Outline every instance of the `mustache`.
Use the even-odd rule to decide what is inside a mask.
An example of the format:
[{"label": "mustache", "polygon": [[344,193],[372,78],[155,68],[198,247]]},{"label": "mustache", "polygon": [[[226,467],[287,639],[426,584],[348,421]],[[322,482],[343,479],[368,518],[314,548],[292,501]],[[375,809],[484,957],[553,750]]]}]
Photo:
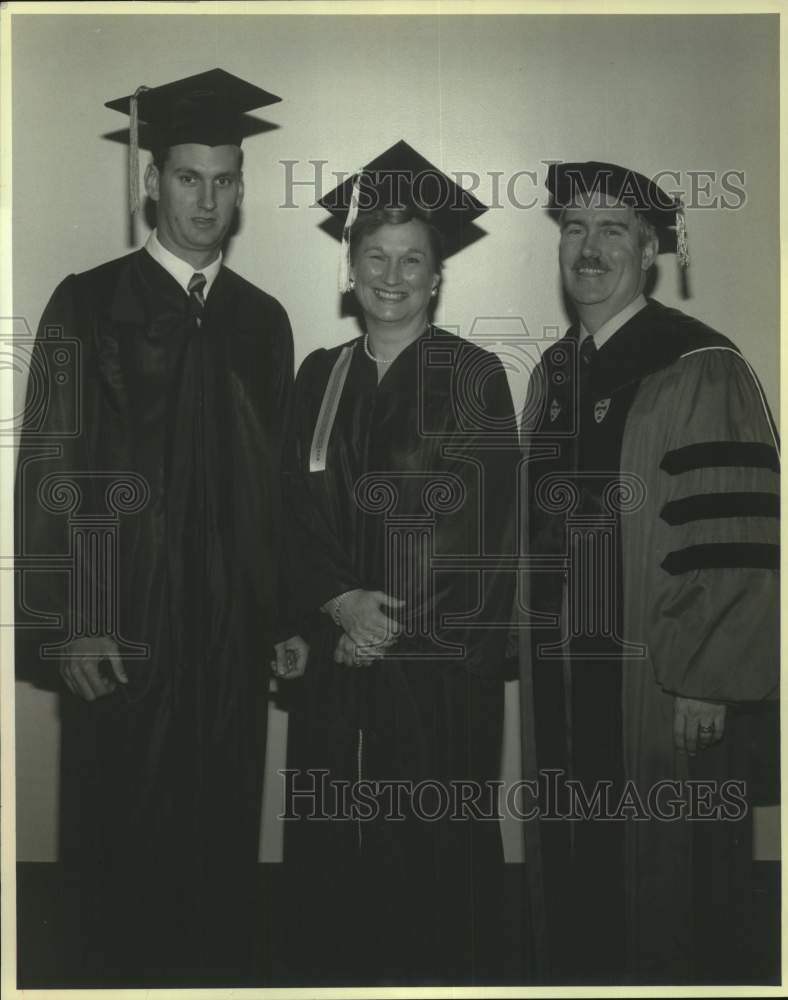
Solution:
[{"label": "mustache", "polygon": [[585,260],[577,262],[572,268],[573,271],[578,271],[581,269],[589,267],[605,271],[609,271],[610,269],[607,265],[600,261],[590,260]]}]

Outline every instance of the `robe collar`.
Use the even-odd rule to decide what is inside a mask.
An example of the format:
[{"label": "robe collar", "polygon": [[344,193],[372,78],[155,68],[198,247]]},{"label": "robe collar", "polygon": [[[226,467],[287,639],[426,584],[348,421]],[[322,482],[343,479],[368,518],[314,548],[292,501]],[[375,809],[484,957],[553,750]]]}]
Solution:
[{"label": "robe collar", "polygon": [[222,266],[223,255],[220,251],[217,257],[208,265],[198,270],[166,248],[158,239],[157,230],[153,229],[150,234],[144,248],[146,252],[173,277],[187,294],[189,282],[195,273],[202,273],[207,281],[204,288],[204,298],[207,299],[213,284]]},{"label": "robe collar", "polygon": [[[153,324],[162,330],[180,325],[188,315],[188,300],[181,286],[169,271],[159,264],[144,247],[128,255],[122,262],[122,271],[107,289],[108,297],[104,309],[111,323],[119,327],[149,327]],[[221,267],[215,276],[213,292],[206,304],[206,309],[213,310],[221,307],[226,297],[226,268]]]},{"label": "robe collar", "polygon": [[[418,371],[422,348],[421,344],[426,340],[440,335],[449,336],[446,332],[428,323],[425,330],[415,339],[408,344],[386,368],[383,377],[378,381],[376,364],[366,354],[364,349],[365,335],[361,335],[356,341],[355,353],[356,363],[363,370],[365,379],[369,381],[369,385],[382,392],[399,389],[404,380],[409,386]],[[374,377],[370,378],[370,372]]]},{"label": "robe collar", "polygon": [[601,349],[604,345],[622,326],[648,304],[645,296],[641,293],[626,306],[615,315],[602,324],[596,332],[592,335],[582,323],[579,324],[579,344],[582,344],[587,337],[592,336],[597,349]]},{"label": "robe collar", "polygon": [[[668,367],[689,351],[708,346],[732,346],[726,338],[683,312],[665,306],[653,299],[646,299],[646,305],[627,321],[610,337],[605,346],[596,356],[591,375],[591,390],[597,398],[602,398],[649,375]],[[567,337],[579,341],[579,329],[576,325],[568,331]]]}]

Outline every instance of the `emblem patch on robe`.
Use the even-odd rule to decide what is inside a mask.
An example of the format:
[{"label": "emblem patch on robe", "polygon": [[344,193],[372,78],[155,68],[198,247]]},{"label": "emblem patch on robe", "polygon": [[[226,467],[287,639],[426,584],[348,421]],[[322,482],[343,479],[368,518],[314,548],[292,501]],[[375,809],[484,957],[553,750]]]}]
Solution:
[{"label": "emblem patch on robe", "polygon": [[561,412],[561,406],[555,398],[550,404],[549,413],[550,421],[553,422],[557,419]]},{"label": "emblem patch on robe", "polygon": [[611,400],[610,398],[605,398],[597,401],[594,405],[594,418],[597,423],[601,423],[607,414],[610,406]]}]

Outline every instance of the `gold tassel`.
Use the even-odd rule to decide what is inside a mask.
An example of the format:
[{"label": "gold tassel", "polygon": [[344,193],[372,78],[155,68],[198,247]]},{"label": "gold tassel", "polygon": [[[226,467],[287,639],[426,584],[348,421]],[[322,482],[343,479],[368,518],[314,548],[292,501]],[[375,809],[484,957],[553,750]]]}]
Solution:
[{"label": "gold tassel", "polygon": [[683,204],[680,201],[676,213],[677,256],[680,267],[684,269],[689,268],[690,259],[688,246],[686,221]]},{"label": "gold tassel", "polygon": [[350,230],[357,218],[360,195],[360,186],[363,170],[359,169],[356,174],[352,191],[350,205],[343,229],[340,252],[339,291],[343,293],[351,290],[350,279],[350,247],[349,242]]},{"label": "gold tassel", "polygon": [[138,99],[140,95],[150,89],[143,85],[138,88],[130,99],[130,131],[128,171],[129,177],[128,202],[130,216],[134,216],[139,208],[140,201],[139,196],[139,126]]}]

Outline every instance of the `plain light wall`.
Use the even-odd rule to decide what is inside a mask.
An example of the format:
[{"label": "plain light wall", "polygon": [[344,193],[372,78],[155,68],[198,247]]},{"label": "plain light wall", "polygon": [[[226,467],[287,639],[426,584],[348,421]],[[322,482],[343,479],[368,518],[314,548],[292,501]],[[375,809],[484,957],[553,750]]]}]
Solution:
[{"label": "plain light wall", "polygon": [[[280,127],[244,142],[246,193],[239,230],[227,254],[230,266],[283,301],[293,324],[297,364],[314,348],[347,340],[357,332],[353,319],[339,317],[337,244],[318,227],[326,213],[312,206],[315,188],[296,187],[288,209],[283,160],[297,161],[296,179],[314,178],[313,160],[323,160],[323,194],[334,186],[331,171],[352,172],[402,137],[446,172],[471,171],[481,175],[476,195],[494,207],[478,221],[488,235],[447,262],[436,320],[494,348],[497,337],[526,332],[539,345],[542,330],[565,329],[557,266],[558,230],[541,207],[517,207],[542,198],[546,161],[598,159],[621,163],[647,173],[679,171],[678,188],[691,195],[691,171],[743,171],[746,200],[737,211],[689,207],[687,214],[691,255],[691,298],[682,300],[674,256],[662,257],[655,297],[697,316],[736,340],[758,372],[773,408],[777,405],[779,334],[778,102],[779,36],[777,16],[269,16],[15,15],[13,19],[13,311],[34,329],[50,293],[62,277],[128,252],[125,145],[102,136],[128,126],[127,118],[103,107],[104,101],[219,65],[284,98],[257,115]],[[18,858],[25,861],[53,859],[56,840],[57,717],[54,697],[17,684]],[[504,777],[517,775],[516,685],[509,684]],[[275,824],[276,792],[269,781],[263,858],[277,860],[281,835]],[[284,718],[272,714],[269,764],[283,760]],[[520,859],[519,829],[509,824],[504,830],[509,860]],[[522,400],[527,372],[510,372],[515,399]],[[711,183],[711,196],[723,194],[719,181]],[[140,220],[136,245],[148,234]]]}]

